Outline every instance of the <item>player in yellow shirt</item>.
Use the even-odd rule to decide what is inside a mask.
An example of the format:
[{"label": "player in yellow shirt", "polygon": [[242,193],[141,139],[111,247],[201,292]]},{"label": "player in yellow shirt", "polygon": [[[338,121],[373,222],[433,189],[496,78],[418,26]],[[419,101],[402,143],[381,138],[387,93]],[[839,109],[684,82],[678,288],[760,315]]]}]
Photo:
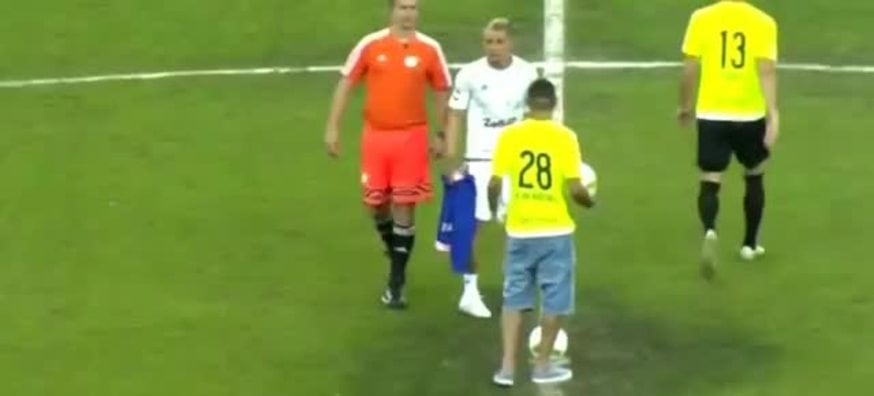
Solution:
[{"label": "player in yellow shirt", "polygon": [[[701,182],[698,200],[699,215],[704,227],[704,239],[702,251],[702,274],[709,279],[715,275],[716,255],[716,219],[719,207],[718,194],[723,173],[727,168],[733,153],[745,168],[746,192],[744,199],[746,230],[740,253],[743,259],[752,260],[764,254],[764,249],[758,243],[758,233],[763,213],[765,198],[763,179],[765,164],[777,139],[779,131],[779,112],[777,104],[777,88],[776,65],[778,58],[777,24],[772,17],[744,0],[723,0],[697,10],[692,15],[687,28],[682,48],[685,58],[678,115],[681,126],[687,126],[693,119],[697,119],[698,133],[698,165],[701,171]],[[696,83],[698,87],[697,106],[692,110]]]},{"label": "player in yellow shirt", "polygon": [[528,88],[526,99],[529,110],[528,118],[505,129],[499,138],[493,158],[492,175],[488,190],[490,210],[495,214],[505,176],[509,179],[509,197],[507,205],[506,230],[508,237],[506,248],[502,318],[503,356],[501,369],[492,377],[495,383],[502,386],[513,386],[522,314],[533,309],[537,290],[542,292],[542,341],[531,379],[537,383],[550,383],[566,381],[572,378],[572,371],[558,366],[549,360],[562,318],[574,312],[575,250],[573,239],[575,224],[569,214],[565,198],[566,189],[577,203],[590,208],[594,202],[580,181],[581,154],[575,133],[551,119],[557,100],[554,84],[544,79],[537,79]]}]

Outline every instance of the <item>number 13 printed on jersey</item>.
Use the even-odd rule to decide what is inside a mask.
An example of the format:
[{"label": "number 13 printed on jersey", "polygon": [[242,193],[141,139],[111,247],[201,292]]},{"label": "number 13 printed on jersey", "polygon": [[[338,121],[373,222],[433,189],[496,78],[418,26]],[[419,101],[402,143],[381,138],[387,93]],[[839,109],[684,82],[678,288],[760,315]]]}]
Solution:
[{"label": "number 13 printed on jersey", "polygon": [[746,35],[742,32],[730,32],[724,29],[721,33],[722,52],[721,63],[723,69],[727,68],[727,62],[735,69],[742,69],[746,63]]}]

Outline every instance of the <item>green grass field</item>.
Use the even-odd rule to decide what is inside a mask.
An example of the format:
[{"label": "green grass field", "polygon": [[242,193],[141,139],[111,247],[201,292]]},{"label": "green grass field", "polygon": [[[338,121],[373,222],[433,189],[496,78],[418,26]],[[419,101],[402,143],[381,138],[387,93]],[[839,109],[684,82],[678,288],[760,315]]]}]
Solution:
[{"label": "green grass field", "polygon": [[[377,302],[386,266],[359,200],[357,158],[358,102],[345,121],[345,158],[331,162],[323,153],[321,138],[335,74],[200,78],[0,89],[0,396],[256,395],[261,396],[436,395],[655,395],[734,396],[869,395],[874,382],[874,271],[866,246],[874,237],[870,155],[874,82],[873,75],[787,72],[782,75],[783,135],[767,178],[768,200],[763,240],[770,254],[753,265],[735,259],[742,228],[741,186],[736,165],[722,193],[722,260],[718,282],[707,285],[697,275],[698,224],[693,206],[697,190],[692,133],[677,129],[673,120],[677,70],[652,71],[571,71],[566,78],[568,124],[579,131],[585,153],[600,175],[600,206],[592,212],[577,211],[579,257],[578,312],[568,325],[576,381],[555,389],[538,389],[524,381],[513,390],[498,390],[488,383],[499,354],[498,321],[474,321],[454,312],[460,282],[451,276],[445,259],[432,250],[437,205],[421,209],[417,250],[411,265],[410,311],[386,313]],[[0,80],[163,70],[339,63],[361,35],[383,25],[382,0],[109,2],[93,0],[38,0],[0,3]],[[704,0],[568,0],[568,51],[574,59],[675,60],[687,15]],[[874,64],[874,29],[868,23],[874,4],[865,0],[760,1],[781,21],[783,59],[789,62]],[[440,0],[423,5],[423,29],[442,41],[452,62],[477,57],[479,27],[493,15],[508,15],[520,24],[519,52],[539,60],[543,9],[540,1]],[[500,303],[501,229],[492,226],[483,240],[484,291],[493,309]]]}]

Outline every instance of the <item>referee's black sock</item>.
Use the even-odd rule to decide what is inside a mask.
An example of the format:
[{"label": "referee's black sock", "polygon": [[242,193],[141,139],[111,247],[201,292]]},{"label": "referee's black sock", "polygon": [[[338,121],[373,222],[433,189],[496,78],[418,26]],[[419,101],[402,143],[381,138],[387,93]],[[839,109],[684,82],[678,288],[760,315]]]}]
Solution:
[{"label": "referee's black sock", "polygon": [[384,244],[386,254],[389,254],[392,248],[392,243],[393,229],[394,225],[391,217],[386,219],[375,219],[375,226]]},{"label": "referee's black sock", "polygon": [[705,232],[711,230],[715,230],[715,223],[719,208],[719,199],[718,195],[720,188],[720,184],[715,182],[705,181],[701,181],[698,199],[698,204],[699,216],[704,228]]},{"label": "referee's black sock", "polygon": [[744,239],[744,245],[753,248],[757,247],[757,240],[759,228],[762,220],[765,201],[765,194],[763,182],[763,175],[751,175],[746,177],[746,192],[744,198],[744,207],[746,223],[746,227]]},{"label": "referee's black sock", "polygon": [[406,283],[406,269],[413,249],[415,238],[415,230],[414,226],[406,226],[395,224],[392,237],[392,248],[390,252],[391,262],[391,268],[389,280],[389,288],[394,293],[398,292]]}]

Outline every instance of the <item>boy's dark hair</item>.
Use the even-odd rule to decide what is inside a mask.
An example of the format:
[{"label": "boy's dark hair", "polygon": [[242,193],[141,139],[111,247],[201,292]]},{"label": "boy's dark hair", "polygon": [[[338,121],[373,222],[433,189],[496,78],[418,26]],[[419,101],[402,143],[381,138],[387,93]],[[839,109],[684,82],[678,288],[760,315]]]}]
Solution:
[{"label": "boy's dark hair", "polygon": [[557,106],[557,98],[555,86],[547,79],[543,78],[540,78],[531,83],[527,91],[526,101],[531,110],[537,110],[541,111],[552,110]]}]

